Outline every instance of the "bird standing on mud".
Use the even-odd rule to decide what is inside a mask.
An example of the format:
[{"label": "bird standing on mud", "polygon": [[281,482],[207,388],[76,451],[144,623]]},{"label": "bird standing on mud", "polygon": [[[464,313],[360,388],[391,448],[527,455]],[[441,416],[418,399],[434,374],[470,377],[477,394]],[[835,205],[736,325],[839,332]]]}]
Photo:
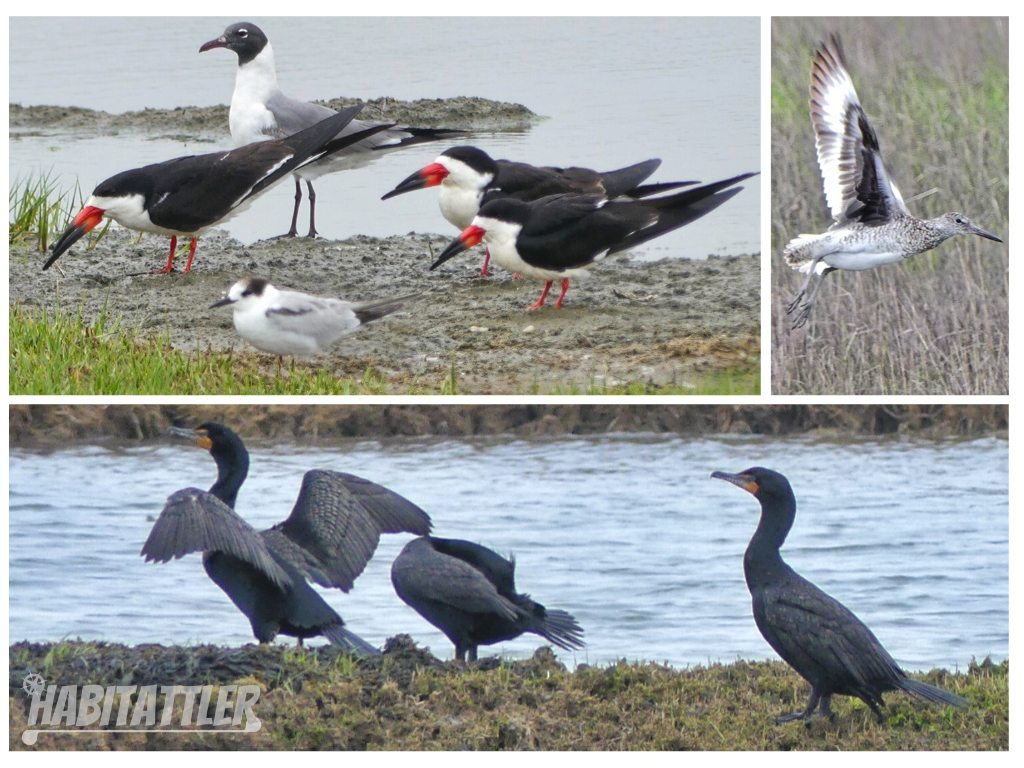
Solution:
[{"label": "bird standing on mud", "polygon": [[761,519],[744,555],[744,573],[752,599],[754,619],[758,629],[774,650],[813,687],[805,710],[779,717],[777,723],[811,718],[817,707],[821,715],[832,718],[831,697],[836,694],[854,696],[862,700],[882,723],[883,692],[899,689],[934,703],[966,708],[968,702],[960,696],[908,677],[868,628],[846,607],[794,571],[781,557],[780,549],[795,520],[796,500],[788,480],[778,472],[759,467],[754,467],[737,474],[715,471],[711,477],[727,481],[754,495],[761,505]]},{"label": "bird standing on mud", "polygon": [[435,269],[446,261],[481,242],[487,246],[495,263],[510,271],[545,281],[541,296],[526,309],[535,310],[543,306],[554,280],[561,280],[561,291],[554,306],[561,308],[572,277],[582,274],[595,262],[610,254],[627,250],[697,220],[720,206],[743,190],[735,185],[757,174],[745,173],[735,177],[664,196],[637,200],[609,200],[603,196],[568,193],[552,195],[528,202],[509,197],[494,199],[484,203],[470,225],[447,246],[430,268]]},{"label": "bird standing on mud", "polygon": [[359,329],[362,325],[386,316],[400,309],[409,300],[420,294],[412,294],[381,300],[355,303],[331,297],[321,297],[297,291],[276,288],[265,279],[250,277],[238,281],[229,288],[224,297],[211,305],[211,309],[226,306],[232,307],[234,327],[239,334],[256,348],[273,354],[306,357],[323,353],[335,341]]},{"label": "bird standing on mud", "polygon": [[584,646],[582,629],[572,615],[562,610],[549,609],[516,591],[514,579],[515,563],[478,544],[467,541],[424,536],[408,543],[392,564],[391,579],[398,596],[449,638],[455,646],[455,657],[461,661],[476,661],[478,647],[515,638],[527,632],[537,634],[564,650],[576,650]]},{"label": "bird standing on mud", "polygon": [[[291,98],[283,93],[278,86],[273,49],[265,33],[252,22],[238,22],[227,27],[219,37],[202,44],[199,53],[221,48],[234,52],[239,60],[229,114],[229,127],[236,146],[292,135],[334,114],[328,107]],[[308,237],[313,238],[318,234],[315,224],[315,194],[311,182],[323,174],[365,165],[381,152],[459,135],[458,131],[440,128],[423,128],[356,121],[342,129],[339,139],[349,134],[358,134],[359,139],[348,143],[348,150],[334,155],[328,160],[307,165],[295,171],[295,201],[290,228],[283,237],[297,236],[297,221],[302,195],[300,180],[305,180],[309,198],[309,222]],[[380,130],[364,133],[375,127]]]},{"label": "bird standing on mud", "polygon": [[[438,202],[442,214],[447,221],[461,231],[470,225],[483,203],[493,199],[509,197],[526,201],[536,200],[549,195],[565,193],[594,194],[613,199],[623,196],[635,199],[647,197],[698,183],[693,181],[644,184],[647,178],[657,170],[661,163],[661,159],[652,159],[607,172],[599,172],[588,168],[537,166],[526,163],[493,158],[478,147],[465,145],[448,148],[430,164],[409,176],[380,199],[385,200],[414,190],[439,186]],[[490,255],[487,251],[480,276],[488,276]]]},{"label": "bird standing on mud", "polygon": [[254,199],[290,173],[386,129],[384,125],[372,126],[339,138],[337,133],[350,124],[362,107],[356,106],[338,113],[294,135],[276,140],[251,143],[229,151],[181,157],[116,174],[97,185],[81,210],[53,247],[50,258],[42,265],[45,271],[66,251],[104,218],[113,219],[126,228],[170,236],[170,249],[167,263],[161,273],[172,272],[178,236],[189,236],[191,240],[185,271],[190,272],[200,233],[247,209]]},{"label": "bird standing on mud", "polygon": [[407,532],[425,536],[431,529],[429,516],[417,506],[384,487],[352,475],[326,470],[310,470],[304,475],[301,489],[289,518],[259,533],[234,512],[237,495],[248,473],[249,455],[239,436],[219,423],[207,422],[193,429],[172,428],[171,435],[189,439],[210,452],[218,467],[218,479],[207,493],[193,487],[178,491],[169,498],[142,549],[146,561],[166,562],[193,552],[203,552],[203,566],[211,578],[249,619],[255,636],[260,643],[271,642],[278,633],[302,639],[322,635],[332,643],[364,654],[378,653],[374,647],[346,629],[342,619],[306,581],[348,592],[374,553],[381,533]]}]

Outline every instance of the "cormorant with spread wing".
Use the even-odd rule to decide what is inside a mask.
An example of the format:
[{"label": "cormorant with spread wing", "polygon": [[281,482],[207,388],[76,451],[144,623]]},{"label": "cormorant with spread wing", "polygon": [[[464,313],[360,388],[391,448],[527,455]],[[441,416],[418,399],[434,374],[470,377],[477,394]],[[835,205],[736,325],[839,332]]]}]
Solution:
[{"label": "cormorant with spread wing", "polygon": [[170,496],[140,553],[149,561],[166,562],[193,552],[202,552],[205,571],[249,619],[255,636],[261,643],[272,641],[278,633],[303,639],[323,634],[330,642],[364,653],[378,653],[377,649],[344,628],[343,620],[306,581],[348,592],[374,553],[381,534],[407,532],[425,536],[431,529],[430,518],[423,510],[387,488],[346,473],[317,469],[306,472],[294,509],[286,520],[258,533],[234,511],[235,499],[248,473],[249,455],[241,439],[231,429],[210,421],[192,429],[171,428],[172,435],[193,439],[199,446],[209,450],[218,467],[218,478],[208,492],[193,488],[182,489]]}]

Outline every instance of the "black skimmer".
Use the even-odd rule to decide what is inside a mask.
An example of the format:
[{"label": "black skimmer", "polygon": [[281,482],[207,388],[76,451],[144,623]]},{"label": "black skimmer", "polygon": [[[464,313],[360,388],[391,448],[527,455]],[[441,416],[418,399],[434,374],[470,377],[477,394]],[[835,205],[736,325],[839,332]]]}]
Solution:
[{"label": "black skimmer", "polygon": [[212,304],[210,308],[232,306],[233,324],[239,334],[256,348],[273,354],[305,357],[320,354],[335,341],[357,330],[363,325],[397,311],[407,301],[420,294],[413,294],[384,300],[356,303],[329,297],[321,297],[297,291],[277,289],[265,279],[252,277],[240,280],[231,286],[222,299]]},{"label": "black skimmer", "polygon": [[[468,227],[484,202],[499,197],[509,197],[526,201],[536,200],[549,195],[564,193],[597,194],[612,199],[622,196],[640,198],[699,183],[694,181],[642,184],[660,165],[660,159],[652,159],[612,171],[602,172],[580,167],[540,167],[521,162],[493,158],[483,150],[473,146],[457,146],[446,150],[432,163],[412,174],[383,196],[384,200],[415,190],[439,186],[439,207],[444,218],[460,231]],[[487,276],[490,255],[488,250],[481,271],[482,276]]]},{"label": "black skimmer", "polygon": [[[221,47],[232,51],[238,56],[238,66],[229,115],[229,124],[233,141],[238,145],[291,135],[327,118],[334,111],[325,106],[297,100],[286,96],[278,87],[273,49],[265,33],[257,26],[249,22],[238,22],[227,27],[221,36],[202,45],[200,53]],[[386,125],[381,131],[352,143],[347,150],[321,162],[306,166],[295,173],[295,204],[290,228],[284,237],[294,237],[297,233],[297,220],[302,194],[300,180],[305,180],[309,196],[310,212],[308,238],[318,235],[315,225],[315,194],[311,182],[323,174],[364,165],[372,160],[376,151],[395,149],[459,135],[459,131]],[[375,124],[365,121],[353,121],[344,129],[344,133],[361,132]]]},{"label": "black skimmer", "polygon": [[594,262],[609,254],[626,250],[699,219],[739,193],[742,188],[729,188],[757,174],[746,173],[724,180],[667,196],[633,201],[609,201],[601,195],[558,194],[528,202],[511,198],[501,198],[485,202],[471,224],[440,255],[430,268],[434,269],[447,260],[482,241],[489,247],[494,261],[508,270],[546,281],[541,297],[527,309],[542,308],[554,280],[562,280],[556,307],[561,308],[571,277],[583,272]]},{"label": "black skimmer", "polygon": [[191,241],[185,271],[190,271],[200,233],[245,209],[254,198],[297,169],[385,129],[386,125],[375,125],[340,138],[336,135],[362,108],[357,106],[332,115],[320,123],[287,138],[254,143],[229,151],[182,157],[122,172],[98,184],[72,223],[53,247],[52,254],[43,267],[45,271],[74,243],[91,230],[105,217],[113,219],[126,228],[171,236],[170,251],[163,273],[172,272],[178,236],[191,236]]},{"label": "black skimmer", "polygon": [[825,275],[838,269],[860,271],[894,263],[936,247],[954,235],[972,234],[998,242],[1001,238],[974,225],[961,213],[950,213],[928,220],[917,219],[910,213],[884,165],[878,140],[861,105],[846,66],[838,36],[832,35],[829,42],[821,44],[815,52],[812,68],[810,94],[811,117],[816,139],[817,156],[827,203],[834,221],[825,234],[800,234],[786,245],[783,256],[790,267],[806,274],[802,287],[787,309],[787,314],[797,313],[792,327],[798,328],[807,322]]},{"label": "black skimmer", "polygon": [[477,661],[478,646],[514,639],[527,632],[536,634],[560,648],[571,651],[584,648],[583,631],[574,616],[563,610],[547,608],[515,590],[515,559],[506,559],[493,551],[470,541],[425,536],[409,542],[392,564],[391,579],[397,595],[449,638],[455,646],[455,657],[461,661]]}]

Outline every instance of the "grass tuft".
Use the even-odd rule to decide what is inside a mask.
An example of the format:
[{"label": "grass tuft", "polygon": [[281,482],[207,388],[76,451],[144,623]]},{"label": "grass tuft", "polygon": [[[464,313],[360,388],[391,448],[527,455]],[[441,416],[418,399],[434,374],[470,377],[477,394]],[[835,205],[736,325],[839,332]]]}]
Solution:
[{"label": "grass tuft", "polygon": [[368,368],[360,378],[337,378],[330,370],[308,367],[300,363],[262,365],[259,355],[214,354],[207,350],[188,353],[171,347],[169,335],[145,336],[137,329],[129,329],[103,311],[93,322],[86,322],[81,314],[71,315],[44,310],[34,311],[15,303],[9,309],[10,345],[10,392],[21,394],[77,395],[114,394],[385,394],[390,386],[380,373]]},{"label": "grass tuft", "polygon": [[[9,246],[34,241],[39,252],[47,252],[52,241],[60,235],[76,212],[82,207],[84,200],[80,187],[76,185],[74,190],[60,190],[53,175],[49,172],[42,175],[16,180],[9,191]],[[112,222],[108,219],[102,228],[89,237],[88,248],[93,249],[107,232]]]}]

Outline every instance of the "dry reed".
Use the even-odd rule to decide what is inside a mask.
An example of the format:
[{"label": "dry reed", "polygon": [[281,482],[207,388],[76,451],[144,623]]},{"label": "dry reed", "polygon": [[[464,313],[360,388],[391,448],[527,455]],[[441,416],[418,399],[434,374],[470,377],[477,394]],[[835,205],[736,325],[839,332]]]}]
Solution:
[{"label": "dry reed", "polygon": [[[1008,394],[1008,26],[1004,18],[823,19],[774,18],[772,32],[772,392],[779,394]],[[864,272],[838,272],[828,276],[809,325],[794,331],[784,310],[804,276],[787,268],[780,256],[786,242],[798,234],[823,232],[831,222],[823,197],[806,100],[813,46],[833,30],[841,36],[854,85],[879,138],[888,168],[914,215],[928,218],[956,209],[1007,241],[1004,245],[970,236],[958,236],[934,250],[894,265]]]}]

